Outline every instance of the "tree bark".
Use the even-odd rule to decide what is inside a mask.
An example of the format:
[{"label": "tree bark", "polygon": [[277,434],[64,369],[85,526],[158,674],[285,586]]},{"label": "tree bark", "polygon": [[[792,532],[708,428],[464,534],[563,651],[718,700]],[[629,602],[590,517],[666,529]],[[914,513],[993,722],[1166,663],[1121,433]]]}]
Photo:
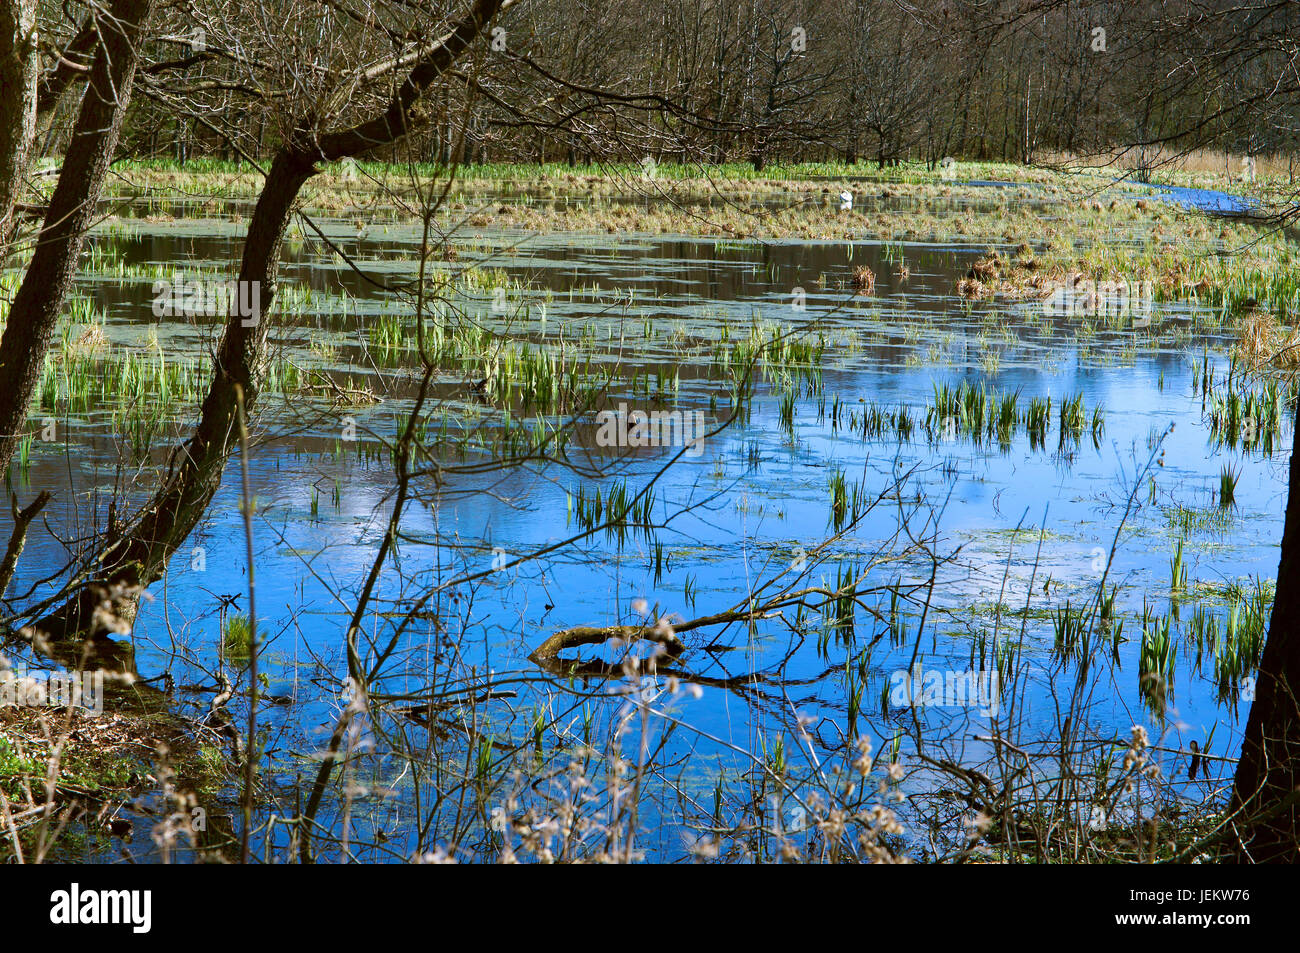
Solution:
[{"label": "tree bark", "polygon": [[1288,495],[1274,605],[1234,782],[1231,810],[1241,813],[1236,825],[1240,840],[1235,846],[1236,858],[1244,862],[1300,862],[1300,807],[1296,793],[1300,790],[1300,706],[1295,689],[1300,685],[1300,426],[1293,439]]},{"label": "tree bark", "polygon": [[7,471],[39,379],[48,347],[74,276],[87,231],[93,219],[105,177],[118,140],[138,62],[141,31],[152,10],[153,0],[115,0],[100,23],[101,43],[89,76],[89,83],[34,255],[10,308],[7,325],[0,340],[0,408],[0,477]]},{"label": "tree bark", "polygon": [[38,67],[35,0],[0,0],[0,91],[4,91],[0,98],[0,244],[7,244],[12,231],[12,212],[21,192],[36,131]]},{"label": "tree bark", "polygon": [[54,69],[46,74],[40,82],[37,101],[37,115],[44,127],[65,91],[77,77],[85,76],[89,70],[99,37],[96,19],[92,13],[59,55],[59,60]]}]

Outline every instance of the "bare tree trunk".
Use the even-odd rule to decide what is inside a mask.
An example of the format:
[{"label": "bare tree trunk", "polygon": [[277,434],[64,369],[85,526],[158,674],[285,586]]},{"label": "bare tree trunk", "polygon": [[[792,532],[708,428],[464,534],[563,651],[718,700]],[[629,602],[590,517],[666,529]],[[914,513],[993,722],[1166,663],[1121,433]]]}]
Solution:
[{"label": "bare tree trunk", "polygon": [[[201,519],[220,484],[222,470],[235,444],[236,384],[244,389],[246,406],[251,407],[257,398],[270,322],[261,314],[249,319],[230,317],[215,357],[214,375],[193,436],[174,451],[169,477],[129,530],[105,549],[100,562],[105,568],[96,582],[83,588],[77,596],[33,627],[57,643],[111,632],[105,621],[133,621],[136,590],[158,579],[171,556]],[[258,283],[262,309],[267,308],[274,296],[283,236],[301,187],[317,170],[301,151],[285,148],[275,157],[251,219],[245,241],[239,281]]]},{"label": "bare tree trunk", "polygon": [[13,210],[20,194],[35,136],[38,81],[38,61],[36,41],[36,0],[0,0],[0,97],[0,245],[6,245],[12,233]]},{"label": "bare tree trunk", "polygon": [[134,620],[138,590],[160,578],[169,560],[199,522],[219,486],[224,466],[236,444],[236,385],[244,390],[246,410],[251,411],[259,394],[265,362],[269,323],[264,316],[275,296],[281,244],[302,186],[317,172],[316,160],[353,156],[400,140],[408,131],[408,113],[426,87],[449,68],[499,11],[511,5],[511,0],[477,0],[468,14],[416,65],[382,113],[351,128],[316,137],[303,129],[276,154],[251,218],[243,250],[239,282],[257,284],[262,312],[253,319],[231,315],[215,357],[214,375],[193,437],[175,450],[168,479],[126,532],[105,546],[98,560],[104,571],[66,604],[33,625],[36,632],[57,645],[103,636],[113,629],[104,622]]},{"label": "bare tree trunk", "polygon": [[37,103],[38,125],[45,126],[63,94],[73,80],[88,75],[99,37],[95,16],[91,14],[59,55],[59,61],[53,70],[47,72],[40,82]]},{"label": "bare tree trunk", "polygon": [[32,261],[14,298],[0,345],[0,377],[6,384],[0,391],[0,476],[6,472],[20,434],[65,297],[69,292],[84,242],[118,138],[139,59],[140,32],[152,9],[153,0],[115,0],[99,24],[102,41],[91,69],[89,83]]},{"label": "bare tree trunk", "polygon": [[1300,744],[1300,702],[1295,691],[1300,684],[1300,428],[1295,430],[1288,495],[1274,605],[1234,783],[1231,808],[1242,813],[1237,825],[1240,839],[1237,849],[1239,859],[1246,862],[1297,862],[1300,858]]}]

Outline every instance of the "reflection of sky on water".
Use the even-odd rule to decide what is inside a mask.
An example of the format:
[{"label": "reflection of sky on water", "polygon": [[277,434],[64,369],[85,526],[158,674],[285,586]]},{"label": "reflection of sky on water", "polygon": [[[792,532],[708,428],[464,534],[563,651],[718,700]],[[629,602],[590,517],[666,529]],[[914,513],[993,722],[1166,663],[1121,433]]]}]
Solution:
[{"label": "reflection of sky on water", "polygon": [[[826,402],[908,404],[919,419],[936,383],[970,377],[1028,397],[1051,395],[1055,402],[1048,451],[1031,451],[1023,433],[1006,453],[993,444],[868,441],[818,420],[814,399],[799,401],[794,443],[781,432],[772,390],[760,384],[750,421],[710,441],[702,458],[687,458],[659,483],[656,513],[719,493],[703,510],[676,517],[658,536],[668,557],[661,581],[654,582],[654,546],[634,533],[620,549],[600,533],[568,553],[493,574],[479,583],[461,650],[481,670],[532,672],[525,654],[556,628],[632,620],[630,604],[637,597],[686,618],[730,607],[798,545],[810,549],[829,533],[827,479],[832,464],[876,493],[894,468],[918,468],[906,491],[947,503],[939,523],[939,550],[958,557],[942,570],[919,656],[925,667],[966,669],[975,635],[993,630],[995,602],[1014,612],[1030,596],[1037,611],[1026,636],[1029,723],[1053,724],[1050,609],[1095,595],[1097,547],[1108,551],[1151,435],[1175,424],[1155,474],[1159,505],[1145,505],[1131,518],[1111,570],[1128,636],[1109,696],[1095,698],[1091,718],[1103,733],[1145,719],[1135,688],[1143,596],[1163,615],[1169,611],[1169,559],[1175,537],[1163,513],[1171,505],[1212,508],[1220,467],[1229,460],[1243,467],[1230,531],[1196,531],[1185,545],[1192,579],[1217,583],[1276,573],[1286,461],[1212,450],[1191,380],[1199,338],[1124,355],[1125,334],[1100,332],[1088,357],[1065,342],[1068,318],[1047,333],[1026,316],[1028,306],[1004,306],[992,328],[1011,327],[1011,338],[991,338],[1003,355],[997,371],[985,375],[978,362],[990,343],[980,304],[966,314],[948,294],[974,252],[905,246],[914,273],[904,282],[878,247],[779,243],[733,247],[680,239],[557,239],[552,235],[493,263],[554,292],[550,322],[577,326],[599,310],[560,294],[575,283],[639,289],[630,313],[589,319],[641,327],[644,314],[715,340],[725,325],[740,338],[753,312],[770,321],[805,321],[819,309],[835,309],[828,333],[871,330],[876,336],[850,354],[826,351]],[[272,438],[255,452],[250,470],[262,518],[256,527],[258,616],[273,637],[268,663],[274,693],[294,687],[294,660],[339,659],[349,602],[366,574],[387,519],[392,478],[384,463],[319,457],[332,439],[274,438],[284,422],[262,420]],[[514,557],[571,536],[565,490],[578,486],[572,474],[518,472],[455,480],[439,507],[412,504],[402,525],[401,567],[411,584],[386,568],[379,587],[381,599],[411,600],[439,579],[490,568],[495,546]],[[206,572],[192,571],[184,549],[137,619],[139,672],[151,678],[167,664],[168,624],[190,650],[210,663],[217,641],[216,595],[244,592],[247,584],[235,460],[193,545],[205,549]],[[844,662],[874,640],[881,626],[859,614],[856,646],[819,656],[815,630],[784,661],[790,705],[844,723]],[[30,486],[66,486],[69,465],[79,473],[76,499],[64,494],[47,512],[52,525],[71,528],[88,517],[86,492],[93,481],[102,506],[113,479],[105,433],[72,427],[76,458],[37,454]],[[721,639],[741,651],[705,653],[717,631],[692,633],[683,666],[708,677],[735,676],[774,664],[797,644],[786,625],[767,620],[748,651],[744,631],[735,626]],[[124,241],[130,261],[170,261],[187,254],[217,264],[232,259],[238,236],[231,230],[181,232],[170,230]],[[1172,705],[1194,739],[1222,719],[1217,750],[1235,721],[1216,701],[1209,662],[1197,676],[1181,654]],[[753,712],[734,694],[713,688],[684,709],[693,725],[738,745],[751,745]],[[879,711],[880,688],[913,656],[914,620],[904,647],[882,639],[870,651],[862,728],[886,739],[893,731]],[[1059,399],[1077,392],[1106,411],[1100,449],[1086,435],[1068,463],[1054,455]],[[832,584],[841,560],[861,560],[897,529],[897,507],[883,502],[809,579]],[[147,284],[100,287],[114,338],[125,340],[147,323]],[[714,389],[660,337],[647,343],[632,334],[629,353],[679,366],[684,406],[703,407]],[[29,543],[22,570],[29,581],[59,565],[62,549],[42,533]],[[858,263],[869,263],[878,276],[877,299],[846,301],[838,282]],[[300,684],[306,707],[277,715],[309,730],[330,720],[333,706]],[[619,475],[639,489],[666,455],[649,451],[618,464]],[[904,365],[901,358],[930,341],[966,366]],[[360,426],[391,435],[396,400],[356,414]],[[922,578],[927,566],[914,561],[888,567],[870,579],[876,586]],[[337,273],[290,262],[285,273],[328,287]],[[405,648],[452,638],[422,622],[408,632]],[[792,313],[789,288],[806,287],[809,313]],[[397,228],[373,241],[403,247],[410,237]],[[366,630],[383,642],[389,618],[371,618]],[[1171,308],[1160,317],[1185,324],[1186,308]],[[689,577],[699,595],[693,607],[682,596]],[[312,485],[319,489],[319,516],[310,514]],[[1001,631],[1018,630],[1019,619],[1002,618]],[[762,459],[757,469],[745,464],[754,446]],[[920,712],[922,719],[951,717],[954,712]],[[176,340],[205,333],[179,328]],[[1034,568],[1039,527],[1046,533]]]}]

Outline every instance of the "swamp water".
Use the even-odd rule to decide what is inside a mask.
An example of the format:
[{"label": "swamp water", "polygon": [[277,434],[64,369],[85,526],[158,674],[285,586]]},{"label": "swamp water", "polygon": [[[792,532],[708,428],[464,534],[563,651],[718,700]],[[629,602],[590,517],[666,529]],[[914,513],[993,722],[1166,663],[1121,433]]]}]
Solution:
[{"label": "swamp water", "polygon": [[[1260,634],[1248,629],[1261,608],[1266,621],[1282,526],[1291,417],[1275,394],[1270,418],[1244,426],[1226,407],[1262,386],[1228,378],[1226,316],[1186,301],[1127,312],[1045,313],[1041,301],[963,300],[954,288],[988,246],[732,241],[637,235],[558,235],[479,229],[458,236],[456,269],[474,265],[479,280],[440,321],[560,356],[566,368],[619,369],[604,406],[701,415],[707,432],[698,446],[600,447],[592,419],[574,429],[559,463],[490,468],[504,427],[543,429],[565,409],[526,398],[525,368],[493,344],[436,374],[423,432],[448,465],[440,489],[426,479],[404,517],[398,555],[384,570],[362,640],[391,652],[371,692],[417,708],[430,680],[461,692],[433,731],[414,714],[406,730],[363,733],[344,806],[365,859],[401,858],[452,836],[435,821],[417,842],[432,797],[414,787],[401,755],[473,723],[471,751],[491,777],[512,746],[531,746],[537,712],[548,714],[543,748],[575,747],[624,705],[616,645],[588,647],[576,672],[541,668],[527,657],[551,633],[568,626],[694,620],[789,586],[835,591],[858,578],[858,598],[681,633],[687,650],[641,687],[669,717],[650,726],[650,746],[673,778],[644,807],[652,833],[637,844],[650,858],[676,859],[700,834],[720,776],[745,769],[748,758],[824,758],[865,734],[881,759],[907,762],[919,750],[963,762],[989,757],[990,718],[1012,716],[1024,737],[1052,736],[1067,708],[1089,738],[1123,738],[1139,723],[1169,751],[1161,768],[1190,810],[1207,798],[1213,782],[1184,780],[1187,743],[1232,758],[1247,714]],[[287,242],[275,317],[276,373],[319,388],[260,405],[250,455],[263,690],[263,773],[272,808],[288,815],[345,701],[338,683],[349,611],[384,532],[395,482],[389,453],[418,383],[410,308],[376,286],[414,276],[419,235],[409,224],[317,220],[363,275],[304,238]],[[77,289],[92,301],[107,338],[150,366],[187,367],[201,396],[217,318],[154,317],[155,281],[231,273],[243,234],[232,215],[163,223],[125,217],[101,228]],[[222,650],[221,620],[248,610],[237,455],[202,525],[142,606],[132,637],[136,670],[195,718],[207,711]],[[87,531],[114,492],[140,502],[154,485],[132,479],[134,461],[161,462],[192,419],[183,413],[124,424],[128,409],[97,400],[75,407],[61,390],[36,416],[57,419],[59,440],[33,444],[15,486],[57,493],[45,517],[69,539]],[[68,551],[46,533],[32,534],[14,590],[21,590],[64,564]],[[613,526],[531,559],[608,517],[610,503],[654,483],[648,499]],[[764,344],[749,397],[734,399],[748,359]],[[906,796],[931,794],[935,782],[918,770],[899,786]],[[865,264],[876,276],[871,294],[854,293],[853,270]],[[237,792],[211,791],[214,812],[236,813]],[[435,587],[438,591],[394,638],[394,624]],[[778,797],[771,810],[794,825],[799,807]],[[489,845],[488,822],[457,839]],[[1080,621],[1096,608],[1104,572],[1105,620]],[[286,847],[283,825],[257,849]],[[1224,468],[1235,478],[1230,502],[1221,498]],[[1231,763],[1214,762],[1211,779],[1229,779]]]}]

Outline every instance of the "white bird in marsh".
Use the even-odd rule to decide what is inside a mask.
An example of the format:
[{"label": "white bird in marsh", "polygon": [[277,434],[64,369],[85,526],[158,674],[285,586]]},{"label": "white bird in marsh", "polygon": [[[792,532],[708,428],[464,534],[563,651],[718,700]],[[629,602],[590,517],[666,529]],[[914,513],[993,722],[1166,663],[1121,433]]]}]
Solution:
[{"label": "white bird in marsh", "polygon": [[846,190],[840,192],[839,196],[841,204],[840,206],[841,210],[851,209],[853,202],[853,194]]}]

